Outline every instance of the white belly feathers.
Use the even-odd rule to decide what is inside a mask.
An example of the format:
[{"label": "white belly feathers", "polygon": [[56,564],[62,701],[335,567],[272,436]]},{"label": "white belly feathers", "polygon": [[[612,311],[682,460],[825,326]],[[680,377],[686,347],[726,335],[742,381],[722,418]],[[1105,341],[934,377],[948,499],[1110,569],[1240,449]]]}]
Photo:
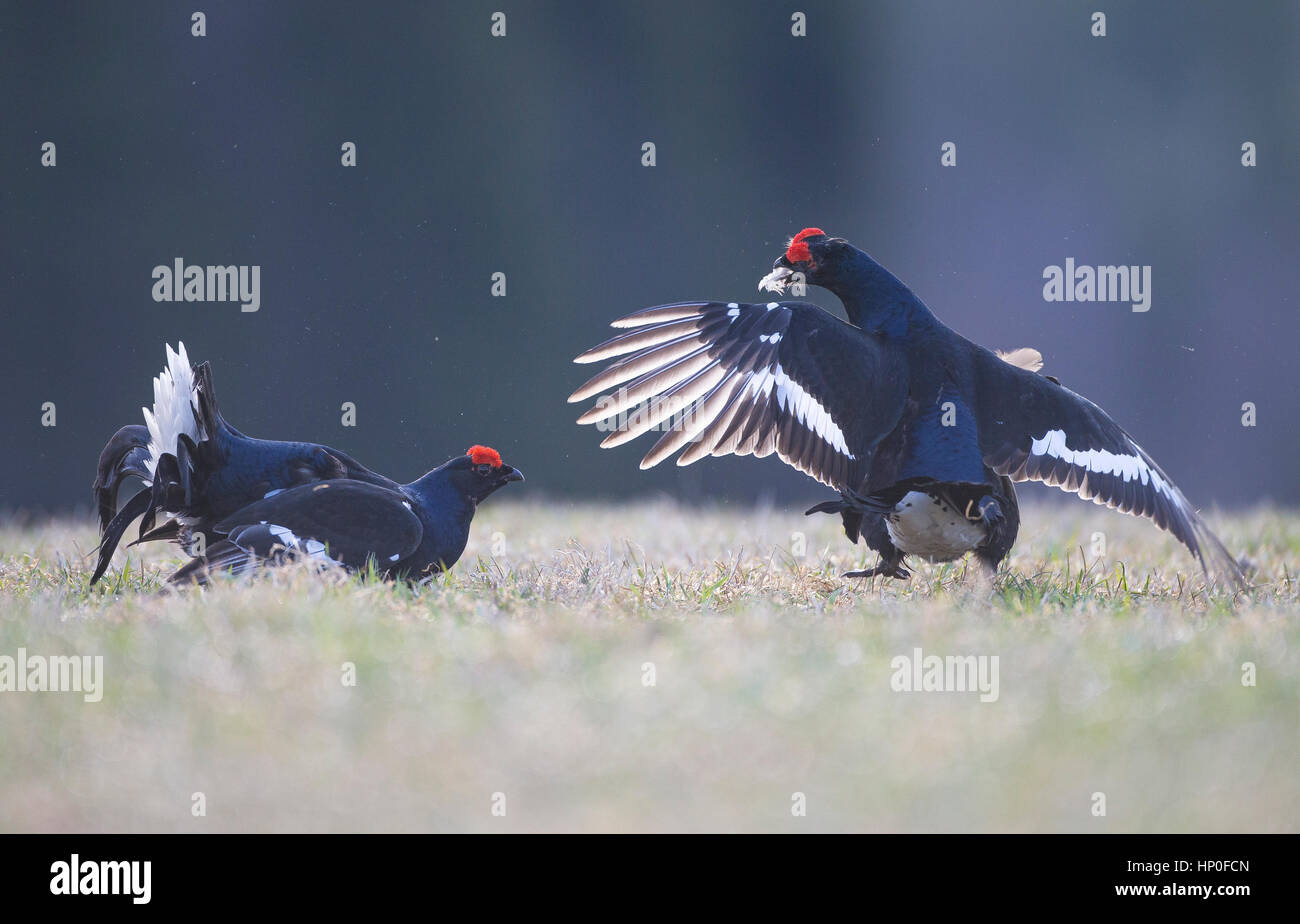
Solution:
[{"label": "white belly feathers", "polygon": [[987,534],[982,522],[973,522],[948,504],[921,492],[913,491],[902,498],[885,520],[890,539],[896,547],[906,554],[919,556],[931,561],[949,561],[960,557],[982,542]]}]

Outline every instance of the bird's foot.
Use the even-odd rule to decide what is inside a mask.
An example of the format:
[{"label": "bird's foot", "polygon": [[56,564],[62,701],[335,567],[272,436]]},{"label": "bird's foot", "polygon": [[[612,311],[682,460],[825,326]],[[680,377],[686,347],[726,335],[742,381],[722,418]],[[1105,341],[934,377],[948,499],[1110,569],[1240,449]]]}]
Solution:
[{"label": "bird's foot", "polygon": [[889,577],[904,580],[910,578],[911,574],[907,569],[903,568],[900,562],[887,562],[883,561],[875,567],[865,570],[845,572],[841,577],[848,578],[871,578],[877,576]]}]

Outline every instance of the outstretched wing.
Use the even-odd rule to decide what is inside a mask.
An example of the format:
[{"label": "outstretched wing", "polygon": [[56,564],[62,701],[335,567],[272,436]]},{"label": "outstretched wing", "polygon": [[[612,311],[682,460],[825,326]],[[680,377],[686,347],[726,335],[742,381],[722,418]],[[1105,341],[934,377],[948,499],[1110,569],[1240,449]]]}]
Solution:
[{"label": "outstretched wing", "polygon": [[[332,560],[351,568],[363,568],[372,557],[380,568],[388,567],[413,553],[423,537],[423,526],[401,493],[361,482],[339,479],[298,486],[255,502],[219,522],[212,531],[225,539],[213,544],[201,571],[229,570],[239,574],[257,559],[273,559],[283,555]],[[184,580],[194,576],[181,570],[174,578]]]},{"label": "outstretched wing", "polygon": [[1016,481],[1040,481],[1123,512],[1149,519],[1185,544],[1209,573],[1222,577],[1239,586],[1245,583],[1241,568],[1164,471],[1113,419],[1094,403],[1046,377],[1014,367],[990,355],[982,356],[978,368],[978,420],[980,449],[988,466]]},{"label": "outstretched wing", "polygon": [[712,302],[671,304],[647,309],[613,322],[613,327],[629,329],[576,357],[578,363],[618,359],[569,396],[570,403],[603,396],[578,422],[609,431],[601,447],[617,446],[652,430],[664,431],[640,465],[649,468],[685,447],[676,464],[687,465],[707,456],[776,454],[785,462],[834,488],[857,488],[869,472],[877,443],[898,421],[904,405],[906,383],[898,358],[875,338],[810,304],[773,302],[754,304]]}]

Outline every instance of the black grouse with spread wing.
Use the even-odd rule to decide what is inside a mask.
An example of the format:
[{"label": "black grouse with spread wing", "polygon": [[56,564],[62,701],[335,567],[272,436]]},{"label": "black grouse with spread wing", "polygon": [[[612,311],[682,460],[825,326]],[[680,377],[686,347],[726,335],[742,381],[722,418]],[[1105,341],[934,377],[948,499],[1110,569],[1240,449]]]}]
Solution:
[{"label": "black grouse with spread wing", "polygon": [[614,427],[601,446],[617,446],[653,429],[666,430],[640,463],[647,469],[680,450],[679,465],[728,454],[778,457],[841,493],[809,511],[839,513],[851,541],[861,537],[882,556],[876,567],[849,575],[906,577],[905,555],[946,562],[971,552],[992,571],[1008,553],[1018,533],[1019,514],[1013,482],[1040,481],[1153,522],[1185,543],[1209,574],[1239,586],[1245,582],[1240,567],[1152,458],[1098,406],[1037,371],[1042,361],[1032,349],[1001,356],[948,329],[897,277],[848,242],[811,227],[797,234],[759,287],[779,292],[794,280],[822,286],[842,299],[848,324],[807,302],[682,302],[650,308],[612,322],[624,332],[576,357],[579,363],[615,361],[571,395],[570,402],[600,398],[578,422]]}]

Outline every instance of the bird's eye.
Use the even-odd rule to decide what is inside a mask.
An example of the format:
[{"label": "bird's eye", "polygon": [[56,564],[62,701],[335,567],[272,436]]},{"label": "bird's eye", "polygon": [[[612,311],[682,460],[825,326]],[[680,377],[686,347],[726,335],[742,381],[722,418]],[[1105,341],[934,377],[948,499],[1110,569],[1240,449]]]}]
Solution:
[{"label": "bird's eye", "polygon": [[477,473],[483,476],[487,476],[491,472],[491,468],[489,465],[485,464],[481,464],[477,466]]}]

